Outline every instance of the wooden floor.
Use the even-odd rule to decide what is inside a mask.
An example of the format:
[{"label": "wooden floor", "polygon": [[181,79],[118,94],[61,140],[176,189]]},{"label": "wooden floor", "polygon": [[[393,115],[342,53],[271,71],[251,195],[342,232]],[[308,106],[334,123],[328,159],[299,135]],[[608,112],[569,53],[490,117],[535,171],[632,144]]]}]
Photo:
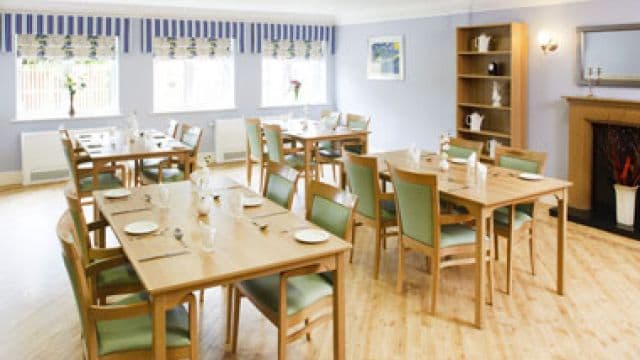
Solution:
[{"label": "wooden floor", "polygon": [[[548,358],[637,358],[640,350],[640,242],[570,223],[568,228],[567,295],[562,297],[555,294],[555,219],[547,216],[544,207],[539,215],[537,276],[533,277],[528,273],[527,243],[516,243],[513,295],[504,295],[505,267],[504,257],[497,265],[495,272],[498,288],[493,306],[486,307],[486,329],[478,330],[471,326],[473,315],[473,269],[468,267],[443,270],[438,315],[428,314],[428,293],[430,284],[423,257],[409,256],[407,263],[407,290],[402,295],[395,292],[397,253],[394,239],[385,252],[380,279],[372,280],[373,232],[365,229],[359,230],[355,258],[347,273],[347,345],[347,359],[487,358],[533,359]],[[81,359],[81,350],[79,321],[70,286],[62,262],[54,228],[56,221],[65,208],[61,184],[0,191],[0,255],[0,319],[0,359]],[[223,298],[219,289],[209,289],[200,320],[201,359],[276,359],[276,332],[273,326],[248,303],[243,303],[240,326],[239,350],[235,357],[225,354],[222,344],[224,331]],[[299,340],[288,347],[290,359],[329,359],[332,353],[331,326],[327,323],[312,333],[312,341]],[[214,171],[243,181],[244,170],[240,167]],[[501,245],[504,254],[504,240]]]}]

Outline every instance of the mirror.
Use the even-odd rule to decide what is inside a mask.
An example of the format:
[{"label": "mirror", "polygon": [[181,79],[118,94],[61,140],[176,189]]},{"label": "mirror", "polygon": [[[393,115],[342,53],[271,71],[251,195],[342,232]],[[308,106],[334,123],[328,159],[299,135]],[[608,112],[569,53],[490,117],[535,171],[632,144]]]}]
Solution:
[{"label": "mirror", "polygon": [[627,24],[625,25],[614,25],[581,27],[577,29],[579,42],[578,47],[578,84],[587,85],[590,77],[594,86],[640,87],[640,38],[640,24]]}]

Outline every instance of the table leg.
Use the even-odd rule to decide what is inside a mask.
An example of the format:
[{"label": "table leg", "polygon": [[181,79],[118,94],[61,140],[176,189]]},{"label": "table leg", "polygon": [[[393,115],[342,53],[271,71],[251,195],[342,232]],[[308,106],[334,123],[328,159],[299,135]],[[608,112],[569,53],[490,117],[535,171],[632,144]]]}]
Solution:
[{"label": "table leg", "polygon": [[341,252],[336,255],[336,264],[335,275],[333,285],[333,335],[334,359],[339,360],[345,359],[345,287],[344,283],[345,279],[345,253]]},{"label": "table leg", "polygon": [[558,198],[557,235],[557,239],[558,243],[557,248],[557,291],[559,295],[564,295],[565,291],[565,268],[564,264],[566,251],[566,241],[567,219],[568,213],[567,209],[568,203],[568,187],[562,190],[561,198]]},{"label": "table leg", "polygon": [[152,338],[152,342],[153,360],[164,360],[166,357],[166,317],[165,300],[163,296],[151,296],[152,320],[152,327],[153,331]]},{"label": "table leg", "polygon": [[475,265],[476,269],[475,276],[476,274],[475,283],[475,323],[476,327],[481,329],[483,327],[484,315],[484,308],[485,288],[484,284],[485,274],[485,264],[484,264],[486,253],[485,245],[486,229],[486,211],[483,207],[477,210],[476,223],[476,260]]},{"label": "table leg", "polygon": [[512,274],[513,270],[512,259],[513,243],[515,239],[515,216],[516,208],[514,203],[509,208],[509,237],[507,240],[507,280],[506,293],[511,295],[512,287]]},{"label": "table leg", "polygon": [[310,195],[308,191],[309,190],[312,178],[311,168],[313,142],[305,139],[304,144],[304,171],[305,169],[304,177],[305,185],[304,189],[305,193],[305,209],[310,209]]}]

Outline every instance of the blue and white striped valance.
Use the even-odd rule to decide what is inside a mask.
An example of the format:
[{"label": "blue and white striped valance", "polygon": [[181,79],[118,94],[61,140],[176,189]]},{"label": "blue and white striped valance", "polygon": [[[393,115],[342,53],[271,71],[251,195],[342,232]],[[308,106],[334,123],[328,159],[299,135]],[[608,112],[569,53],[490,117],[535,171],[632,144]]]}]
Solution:
[{"label": "blue and white striped valance", "polygon": [[60,15],[25,13],[4,13],[0,15],[0,38],[2,51],[7,52],[12,52],[15,48],[15,35],[29,34],[38,35],[58,35],[105,36],[116,36],[120,42],[119,48],[125,53],[129,52],[131,41],[131,19],[124,17],[90,16],[86,15]]},{"label": "blue and white striped valance", "polygon": [[250,27],[251,49],[251,53],[260,53],[268,46],[265,46],[267,42],[271,42],[284,40],[312,42],[320,41],[326,43],[326,47],[331,54],[335,54],[336,42],[336,33],[335,26],[321,25],[282,24],[268,23],[251,23]]},{"label": "blue and white striped valance", "polygon": [[153,53],[154,38],[165,38],[180,39],[185,38],[224,39],[234,39],[234,44],[240,53],[244,53],[245,49],[245,23],[236,21],[227,21],[175,19],[146,18],[141,20],[141,49],[143,53]]}]

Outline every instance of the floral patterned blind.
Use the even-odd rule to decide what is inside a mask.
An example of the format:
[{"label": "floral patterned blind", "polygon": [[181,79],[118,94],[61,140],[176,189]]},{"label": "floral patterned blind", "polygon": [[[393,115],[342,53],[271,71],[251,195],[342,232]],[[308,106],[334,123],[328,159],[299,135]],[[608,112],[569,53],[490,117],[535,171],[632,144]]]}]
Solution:
[{"label": "floral patterned blind", "polygon": [[216,39],[210,38],[198,38],[194,37],[186,38],[177,38],[169,37],[165,38],[157,37],[152,40],[153,55],[157,57],[176,58],[214,57],[230,56],[232,52],[232,43],[230,38],[220,38]]},{"label": "floral patterned blind", "polygon": [[17,36],[17,56],[20,58],[41,59],[56,58],[87,58],[91,59],[110,58],[115,58],[117,51],[117,41],[116,37],[110,36],[93,36],[71,35],[48,35],[22,34]]},{"label": "floral patterned blind", "polygon": [[324,57],[325,53],[325,41],[285,40],[275,40],[267,41],[264,45],[263,56],[286,59],[295,59],[293,58],[302,59],[320,59]]}]

